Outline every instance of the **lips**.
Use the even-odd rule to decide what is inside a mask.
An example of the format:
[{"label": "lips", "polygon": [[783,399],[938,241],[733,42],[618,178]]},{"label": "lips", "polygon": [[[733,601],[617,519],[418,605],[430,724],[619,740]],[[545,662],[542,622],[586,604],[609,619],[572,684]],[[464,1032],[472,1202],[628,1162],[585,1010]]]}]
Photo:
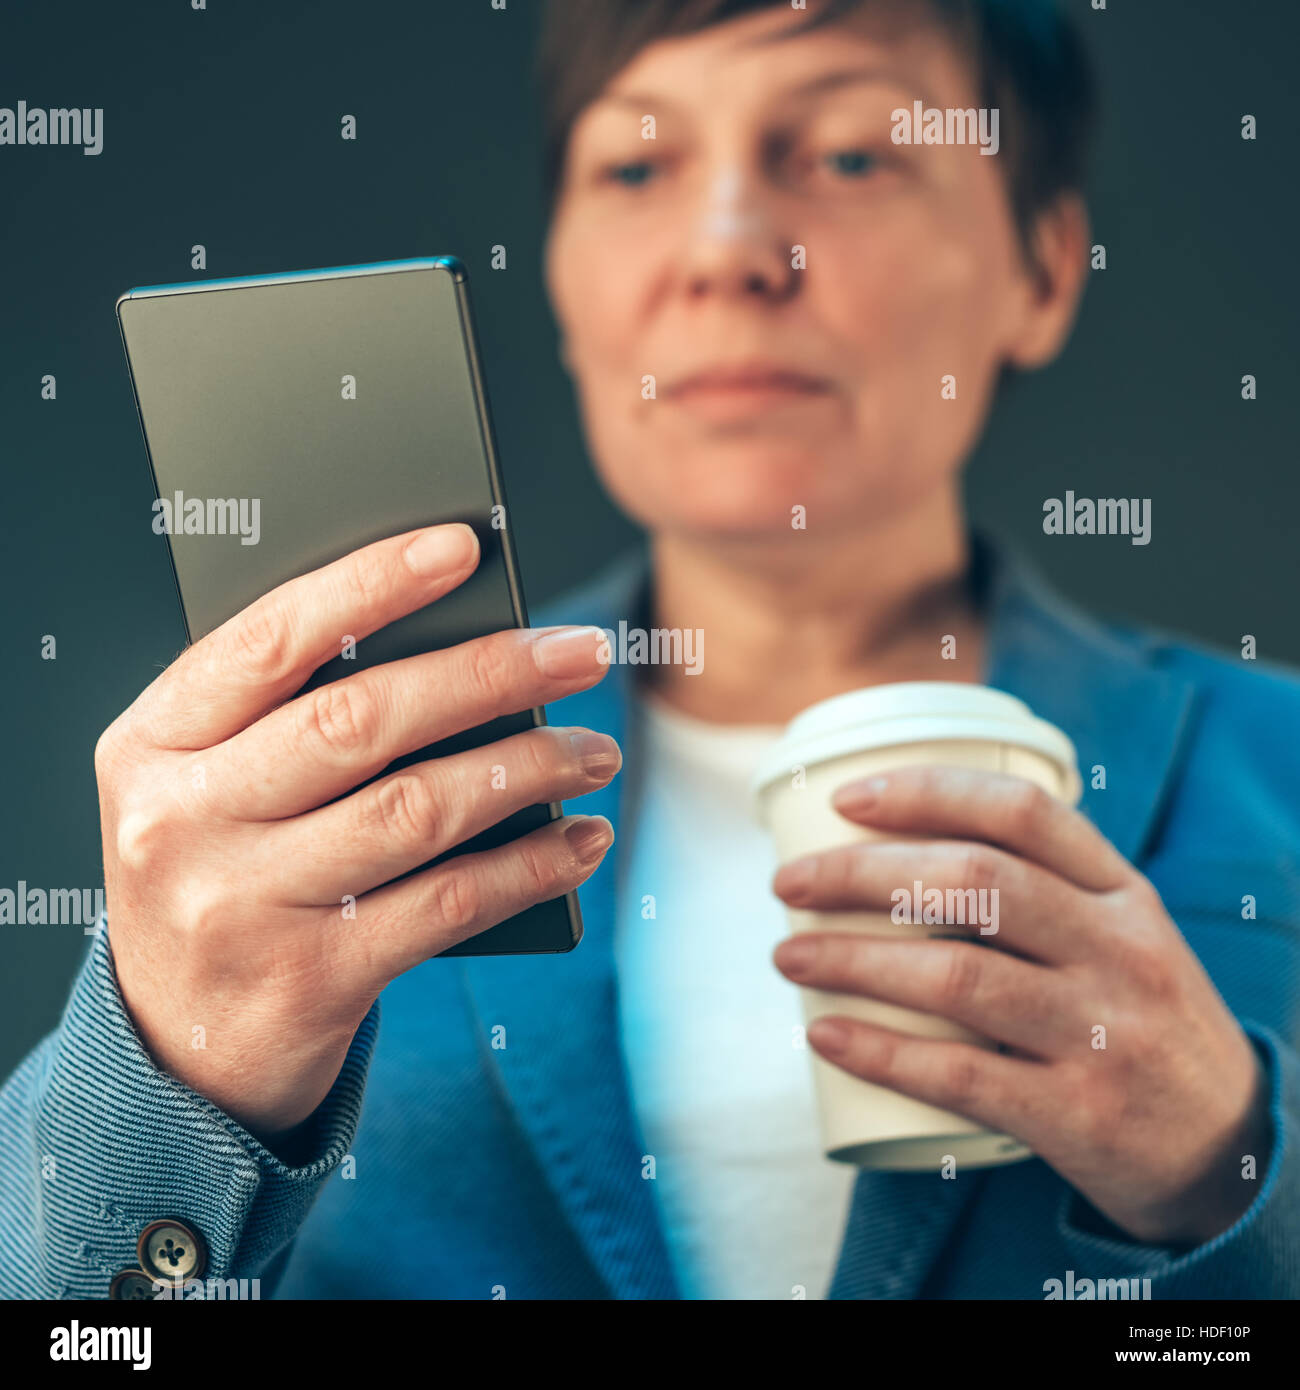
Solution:
[{"label": "lips", "polygon": [[668,386],[666,395],[677,397],[717,393],[777,393],[818,394],[831,390],[831,384],[828,380],[787,366],[766,362],[744,362],[712,366],[692,372],[679,378]]},{"label": "lips", "polygon": [[769,361],[752,360],[707,366],[676,379],[663,394],[670,406],[709,428],[730,431],[775,428],[809,427],[808,412],[825,410],[826,403],[834,399],[832,382],[794,367]]}]

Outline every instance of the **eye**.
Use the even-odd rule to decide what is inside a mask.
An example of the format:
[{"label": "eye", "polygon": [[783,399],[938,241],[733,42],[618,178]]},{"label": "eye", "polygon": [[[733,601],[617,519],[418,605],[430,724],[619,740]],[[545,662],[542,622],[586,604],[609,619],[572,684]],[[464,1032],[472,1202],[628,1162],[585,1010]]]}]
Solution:
[{"label": "eye", "polygon": [[868,151],[856,148],[849,148],[830,152],[824,158],[824,163],[831,172],[849,178],[861,178],[871,173],[878,165],[878,159]]},{"label": "eye", "polygon": [[633,188],[642,187],[653,177],[654,167],[649,160],[637,160],[613,164],[602,171],[602,180],[619,186]]}]

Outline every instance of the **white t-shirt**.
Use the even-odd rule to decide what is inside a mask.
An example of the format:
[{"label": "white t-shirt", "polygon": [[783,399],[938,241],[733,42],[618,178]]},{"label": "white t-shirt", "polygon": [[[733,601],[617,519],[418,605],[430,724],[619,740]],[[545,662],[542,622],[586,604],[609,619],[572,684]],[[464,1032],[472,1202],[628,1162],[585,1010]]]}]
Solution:
[{"label": "white t-shirt", "polygon": [[619,982],[621,1031],[635,1107],[655,1170],[654,1187],[683,1297],[711,1299],[780,1299],[825,1297],[839,1252],[856,1168],[824,1159],[820,1146],[799,994],[770,961],[774,945],[787,934],[784,907],[769,889],[776,862],[767,834],[754,820],[748,782],[759,757],[780,733],[779,726],[717,725],[685,716],[652,696],[641,696],[631,712],[640,722],[639,778],[624,790],[615,946]]}]

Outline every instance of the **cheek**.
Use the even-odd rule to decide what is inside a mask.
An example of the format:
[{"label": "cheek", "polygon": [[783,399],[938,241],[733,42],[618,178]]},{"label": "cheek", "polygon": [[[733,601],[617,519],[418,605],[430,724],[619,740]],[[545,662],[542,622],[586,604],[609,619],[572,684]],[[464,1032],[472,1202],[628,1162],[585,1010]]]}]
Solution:
[{"label": "cheek", "polygon": [[642,399],[643,378],[662,369],[648,341],[656,310],[654,268],[663,266],[671,252],[664,237],[652,227],[628,225],[626,220],[585,218],[581,227],[558,228],[548,249],[548,277],[553,307],[564,335],[566,353],[589,451],[607,486],[630,511],[629,487],[646,483],[646,468],[654,461],[653,402]]},{"label": "cheek", "polygon": [[611,250],[598,242],[574,257],[556,288],[562,298],[557,304],[565,333],[568,362],[590,448],[597,459],[620,458],[624,450],[613,446],[625,442],[626,433],[635,427],[639,409],[645,408],[640,399],[642,376],[655,372],[657,364],[647,359],[643,326],[645,294],[636,269],[623,251]]},{"label": "cheek", "polygon": [[982,426],[1001,358],[999,323],[1008,290],[1003,253],[997,240],[980,238],[959,222],[956,230],[920,215],[826,243],[834,258],[823,258],[819,281],[810,280],[817,316],[852,360],[858,384],[858,430],[871,455],[895,468],[905,467],[916,484],[959,466]]},{"label": "cheek", "polygon": [[665,252],[653,230],[627,223],[625,219],[598,219],[588,216],[580,225],[558,226],[548,246],[548,278],[554,310],[564,332],[573,364],[598,375],[625,372],[638,365],[644,333],[642,326],[649,297],[648,268],[661,263]]},{"label": "cheek", "polygon": [[883,239],[867,236],[845,246],[833,265],[824,266],[818,289],[818,316],[830,327],[836,339],[849,346],[862,363],[864,384],[886,381],[909,395],[939,394],[941,376],[950,373],[962,378],[992,356],[997,302],[996,275],[971,242],[920,236]]}]

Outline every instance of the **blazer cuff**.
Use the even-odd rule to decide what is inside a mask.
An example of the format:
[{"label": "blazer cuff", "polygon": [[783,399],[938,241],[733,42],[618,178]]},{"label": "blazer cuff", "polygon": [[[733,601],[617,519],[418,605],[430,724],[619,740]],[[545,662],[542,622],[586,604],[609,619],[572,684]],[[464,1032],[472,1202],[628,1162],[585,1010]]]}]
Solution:
[{"label": "blazer cuff", "polygon": [[1297,1146],[1297,1124],[1300,1119],[1300,1055],[1271,1029],[1245,1020],[1241,1025],[1262,1059],[1267,1081],[1272,1132],[1269,1162],[1252,1203],[1233,1225],[1213,1239],[1191,1250],[1177,1251],[1101,1235],[1087,1228],[1086,1202],[1074,1189],[1067,1187],[1058,1210],[1058,1228],[1077,1278],[1101,1279],[1133,1276],[1150,1279],[1152,1299],[1221,1298],[1300,1298],[1300,1246],[1294,1235],[1300,1223],[1300,1153]]},{"label": "blazer cuff", "polygon": [[200,1233],[208,1250],[202,1279],[259,1279],[273,1260],[273,1283],[285,1261],[276,1259],[290,1244],[324,1182],[348,1152],[358,1124],[366,1078],[378,1028],[379,1004],[376,1000],[355,1034],[337,1080],[309,1122],[307,1161],[290,1167],[224,1111],[155,1065],[134,1028],[118,987],[105,919],[102,915],[36,1086],[35,1117],[37,1208],[43,1218],[45,1266],[56,1297],[105,1298],[118,1271],[139,1266],[136,1245],[143,1227],[160,1218],[176,1217]]}]

